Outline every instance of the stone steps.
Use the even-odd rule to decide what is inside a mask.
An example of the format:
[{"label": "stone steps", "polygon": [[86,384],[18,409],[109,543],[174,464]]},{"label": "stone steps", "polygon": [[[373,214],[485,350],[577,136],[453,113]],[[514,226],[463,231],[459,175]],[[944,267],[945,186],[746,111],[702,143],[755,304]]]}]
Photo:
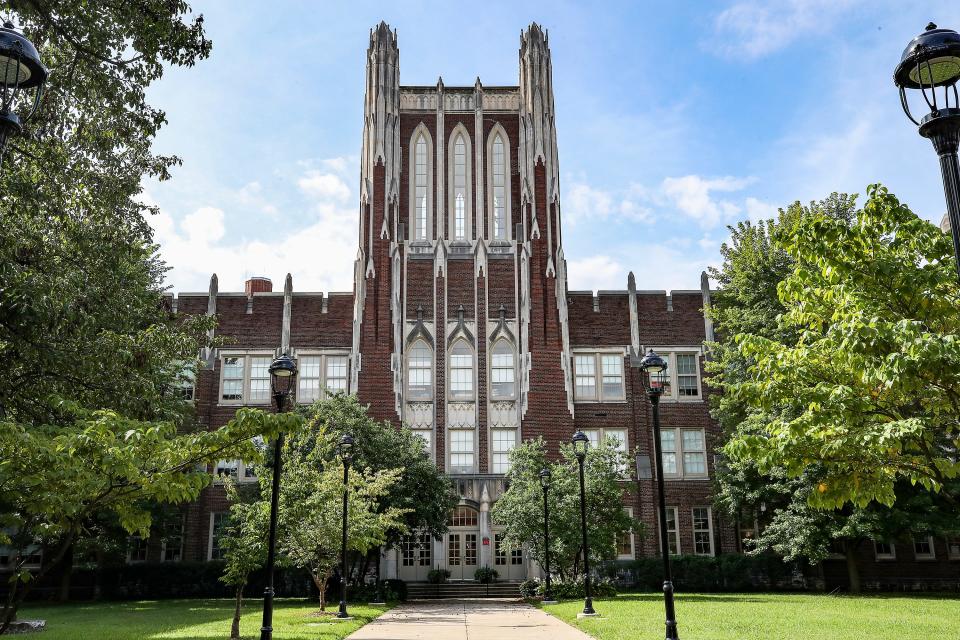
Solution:
[{"label": "stone steps", "polygon": [[513,582],[497,582],[489,584],[481,584],[474,582],[447,582],[440,584],[418,583],[407,583],[407,590],[408,598],[412,600],[431,599],[497,598],[520,598],[519,583]]}]

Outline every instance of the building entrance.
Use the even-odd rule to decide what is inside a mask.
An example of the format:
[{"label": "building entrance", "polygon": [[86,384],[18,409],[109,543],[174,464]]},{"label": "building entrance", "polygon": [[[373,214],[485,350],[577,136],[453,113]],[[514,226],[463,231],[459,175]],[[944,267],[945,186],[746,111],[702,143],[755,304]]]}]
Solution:
[{"label": "building entrance", "polygon": [[428,534],[408,535],[402,541],[400,547],[399,578],[408,582],[423,582],[427,580],[427,575],[432,567],[432,540]]},{"label": "building entrance", "polygon": [[457,506],[451,516],[449,531],[446,535],[446,567],[450,572],[450,579],[456,581],[473,580],[475,572],[478,566],[478,549],[479,537],[478,514],[476,510],[466,506]]}]

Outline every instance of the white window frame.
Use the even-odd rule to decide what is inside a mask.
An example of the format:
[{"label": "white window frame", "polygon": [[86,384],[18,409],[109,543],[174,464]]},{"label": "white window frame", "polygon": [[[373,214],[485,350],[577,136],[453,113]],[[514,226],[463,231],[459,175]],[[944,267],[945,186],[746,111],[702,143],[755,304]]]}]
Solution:
[{"label": "white window frame", "polygon": [[184,363],[179,372],[175,389],[179,396],[186,402],[194,403],[196,399],[196,362]]},{"label": "white window frame", "polygon": [[[213,557],[214,541],[214,536],[216,517],[219,515],[225,518],[229,516],[229,512],[211,512],[209,520],[207,553],[207,561],[217,560]],[[222,559],[221,557],[216,559]]]},{"label": "white window frame", "polygon": [[[668,515],[672,513],[675,526],[674,530],[667,529],[668,542],[672,532],[676,550],[672,555],[680,555],[682,552],[681,544],[679,510],[679,506],[668,506],[665,508]],[[659,523],[659,514],[658,516],[658,524],[662,524],[662,526],[666,526],[666,523]]]},{"label": "white window frame", "polygon": [[297,350],[295,356],[299,369],[305,358],[319,358],[319,390],[317,399],[302,399],[300,383],[303,378],[298,372],[296,383],[296,403],[301,404],[309,404],[326,398],[340,390],[331,392],[328,386],[329,373],[328,368],[331,359],[343,359],[345,363],[345,379],[344,393],[350,393],[350,370],[349,353],[341,351],[315,350]]},{"label": "white window frame", "polygon": [[[893,542],[874,541],[873,545],[875,554],[875,559],[879,561],[882,560],[896,560],[896,550],[895,543]],[[879,543],[889,546],[890,550],[888,554],[885,552],[881,553],[878,548]]]},{"label": "white window frame", "polygon": [[[459,338],[453,342],[448,352],[447,375],[447,393],[449,402],[472,402],[476,400],[477,392],[476,353],[472,346],[465,339]],[[453,387],[454,379],[453,373],[455,369],[464,371],[469,370],[470,374],[470,390],[468,396],[466,393],[454,391]],[[470,367],[454,367],[454,351],[461,347],[467,351],[470,362]]]},{"label": "white window frame", "polygon": [[[934,537],[931,535],[918,538],[914,536],[912,543],[915,560],[922,561],[936,560],[936,553]],[[923,541],[927,542],[930,549],[930,553],[918,553],[917,548],[917,542],[923,542]]]},{"label": "white window frame", "polygon": [[[675,451],[671,452],[662,451],[662,439],[661,442],[661,455],[668,453],[675,453],[677,471],[674,473],[664,471],[664,479],[694,479],[698,480],[709,479],[709,467],[708,448],[705,429],[700,427],[667,427],[661,429],[661,440],[663,432],[672,431],[675,435]],[[704,459],[704,473],[686,473],[684,464],[683,431],[700,431],[703,437],[704,447],[703,451]]]},{"label": "white window frame", "polygon": [[[698,346],[647,346],[643,349],[652,349],[668,363],[667,373],[667,381],[670,386],[670,393],[662,393],[660,400],[670,402],[703,402],[703,375],[700,361],[703,354],[702,348]],[[678,377],[676,358],[677,354],[686,355],[693,355],[696,367],[697,387],[697,396],[679,396]]]},{"label": "white window frame", "polygon": [[169,561],[166,557],[166,553],[168,548],[167,533],[166,529],[162,533],[160,560],[162,562],[179,562],[183,560],[183,556],[185,527],[184,517],[182,514],[179,519],[180,531],[179,537],[180,541],[177,558]]},{"label": "white window frame", "polygon": [[[616,552],[618,560],[631,560],[635,559],[636,554],[635,537],[632,525],[630,529],[627,533],[629,537],[630,550],[630,554],[621,554],[620,551],[618,542],[616,539],[615,542]],[[623,507],[632,521],[633,517],[633,507]]]},{"label": "white window frame", "polygon": [[[487,162],[487,178],[486,183],[488,220],[487,227],[487,236],[492,243],[508,243],[512,241],[512,214],[511,187],[512,171],[510,138],[503,127],[498,122],[491,130],[487,138],[486,146]],[[496,136],[499,135],[504,147],[504,212],[506,219],[504,223],[504,236],[500,238],[495,237],[494,184],[494,177],[493,172],[494,166],[493,149]]]},{"label": "white window frame", "polygon": [[411,428],[410,430],[414,436],[418,437],[424,444],[424,450],[432,460],[436,459],[435,458],[433,443],[434,439],[434,430],[432,429]]},{"label": "white window frame", "polygon": [[[436,362],[435,353],[430,344],[422,338],[417,338],[406,351],[404,355],[405,378],[404,383],[404,392],[408,401],[413,402],[432,402],[434,398],[436,379]],[[411,356],[418,345],[422,345],[429,357],[429,366],[422,368],[429,371],[430,375],[430,380],[427,388],[428,394],[422,397],[414,397],[411,392],[410,360]]]},{"label": "white window frame", "polygon": [[[408,147],[409,153],[409,196],[408,237],[411,242],[428,243],[433,240],[433,186],[434,146],[432,136],[429,129],[421,122],[414,130],[410,138]],[[416,232],[416,204],[416,145],[419,139],[421,134],[426,144],[426,206],[425,237],[418,238]]]},{"label": "white window frame", "polygon": [[[490,428],[490,454],[491,458],[490,463],[490,467],[491,473],[504,475],[509,472],[511,465],[509,461],[510,452],[518,446],[518,430],[515,428]],[[498,448],[499,443],[496,436],[501,433],[511,433],[513,436],[512,446],[502,450]],[[498,464],[497,455],[505,456],[505,462]],[[502,466],[502,470],[498,469]]]},{"label": "white window frame", "polygon": [[[582,403],[626,403],[625,375],[625,353],[623,348],[617,349],[574,350],[571,363],[573,372],[575,402]],[[605,394],[603,388],[603,364],[604,356],[614,356],[618,358],[620,363],[620,395],[614,396]],[[593,365],[594,371],[593,375],[595,393],[591,396],[581,395],[576,384],[577,373],[577,358],[587,358],[593,356]]]},{"label": "white window frame", "polygon": [[[712,512],[711,506],[693,506],[690,511],[691,517],[691,528],[693,543],[693,551],[695,555],[706,556],[715,556],[714,538]],[[697,542],[696,538],[698,533],[707,533],[710,547],[709,553],[703,553],[697,550]],[[707,513],[707,521],[708,525],[707,529],[696,528],[696,517],[695,513],[697,509],[706,509]]]},{"label": "white window frame", "polygon": [[[494,400],[512,400],[516,399],[517,385],[517,355],[515,346],[508,340],[504,338],[500,338],[495,342],[490,350],[490,374],[488,383],[489,385],[489,397]],[[496,394],[493,378],[495,370],[512,371],[513,377],[513,393],[506,395]],[[494,360],[496,351],[501,345],[505,345],[509,351],[512,365],[509,367],[494,367]]]},{"label": "white window frame", "polygon": [[[462,123],[458,123],[449,137],[448,149],[449,159],[448,165],[449,219],[449,239],[454,242],[470,242],[472,238],[472,205],[473,201],[472,184],[472,140],[468,131]],[[456,201],[455,170],[456,158],[455,149],[457,137],[462,137],[465,149],[464,198],[464,235],[461,239],[456,236]]]},{"label": "white window frame", "polygon": [[[235,483],[246,483],[257,482],[258,479],[254,471],[254,465],[246,463],[241,460],[227,460],[223,459],[214,463],[212,471],[214,478],[214,484],[223,484],[226,476],[232,476]],[[233,473],[224,474],[219,472],[219,467],[223,466],[226,467],[235,463],[231,468],[236,468],[235,478]]]},{"label": "white window frame", "polygon": [[[476,429],[472,428],[452,428],[447,430],[447,462],[450,470],[456,473],[471,473],[475,471],[477,467],[477,444]],[[454,434],[469,434],[470,438],[470,446],[469,450],[455,451],[453,446]],[[454,464],[453,459],[453,455],[458,455],[469,456],[470,464]]]},{"label": "white window frame", "polygon": [[[270,350],[225,350],[220,353],[219,364],[218,405],[225,406],[258,406],[269,405],[271,401],[269,389],[265,399],[250,402],[250,387],[252,364],[252,358],[265,358],[272,359],[274,352]],[[242,398],[238,400],[223,399],[224,385],[225,359],[234,357],[243,358],[243,378],[241,394]]]}]

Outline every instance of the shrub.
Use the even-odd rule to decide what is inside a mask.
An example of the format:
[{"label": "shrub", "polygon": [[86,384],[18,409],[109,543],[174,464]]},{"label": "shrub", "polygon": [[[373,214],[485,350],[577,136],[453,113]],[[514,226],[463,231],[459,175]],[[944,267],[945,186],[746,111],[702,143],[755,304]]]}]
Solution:
[{"label": "shrub", "polygon": [[[382,580],[382,594],[385,601],[390,602],[405,601],[407,597],[407,589],[406,584],[403,580],[395,579]],[[348,601],[353,602],[362,603],[374,601],[377,594],[376,583],[367,583],[362,585],[349,585],[347,593]]]},{"label": "shrub", "polygon": [[445,582],[451,576],[451,572],[449,570],[436,568],[429,571],[427,575],[427,582],[433,584],[439,584]]},{"label": "shrub", "polygon": [[[585,597],[586,590],[584,581],[581,579],[574,581],[551,581],[551,588],[553,597],[558,600],[571,599],[580,599]],[[591,593],[592,597],[611,597],[617,595],[617,590],[613,582],[604,578],[591,580]],[[538,582],[537,595],[541,597],[544,595],[545,587],[545,582]]]},{"label": "shrub", "polygon": [[496,581],[500,574],[494,569],[487,566],[478,568],[475,572],[474,579],[479,583],[484,584],[488,584]]},{"label": "shrub", "polygon": [[536,579],[527,579],[520,583],[519,590],[522,597],[527,598],[535,598],[541,591],[540,580]]},{"label": "shrub", "polygon": [[[689,591],[742,591],[783,587],[783,580],[791,574],[790,566],[774,555],[751,556],[731,553],[713,557],[688,555],[672,556],[673,581],[678,590]],[[619,571],[626,574],[624,582],[631,582],[637,588],[647,590],[661,590],[664,572],[660,558],[642,558],[625,564]]]}]

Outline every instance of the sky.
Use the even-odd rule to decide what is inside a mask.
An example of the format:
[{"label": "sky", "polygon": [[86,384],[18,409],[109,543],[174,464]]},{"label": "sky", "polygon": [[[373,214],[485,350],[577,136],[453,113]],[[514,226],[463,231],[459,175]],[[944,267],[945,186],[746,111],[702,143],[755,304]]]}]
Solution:
[{"label": "sky", "polygon": [[553,65],[565,252],[570,290],[626,289],[627,272],[634,271],[639,289],[698,289],[701,270],[718,263],[730,223],[773,216],[779,207],[824,198],[834,191],[864,194],[868,184],[883,182],[919,215],[938,223],[946,209],[936,154],[902,113],[891,75],[905,45],[931,21],[960,30],[960,4],[954,0],[754,0],[703,2],[440,2],[288,1],[192,0],[214,44],[211,57],[190,68],[173,67],[147,92],[150,103],[166,112],[168,123],[156,138],[155,151],[183,159],[168,182],[145,181],[143,200],[160,208],[150,221],[169,270],[166,283],[173,291],[206,291],[211,273],[218,273],[220,291],[241,291],[247,276],[267,276],[280,288],[289,271],[296,291],[350,291],[356,252],[365,54],[371,28],[382,19],[398,32],[401,84],[473,85],[477,75],[485,85],[517,84],[520,33],[534,20],[548,29]]}]

